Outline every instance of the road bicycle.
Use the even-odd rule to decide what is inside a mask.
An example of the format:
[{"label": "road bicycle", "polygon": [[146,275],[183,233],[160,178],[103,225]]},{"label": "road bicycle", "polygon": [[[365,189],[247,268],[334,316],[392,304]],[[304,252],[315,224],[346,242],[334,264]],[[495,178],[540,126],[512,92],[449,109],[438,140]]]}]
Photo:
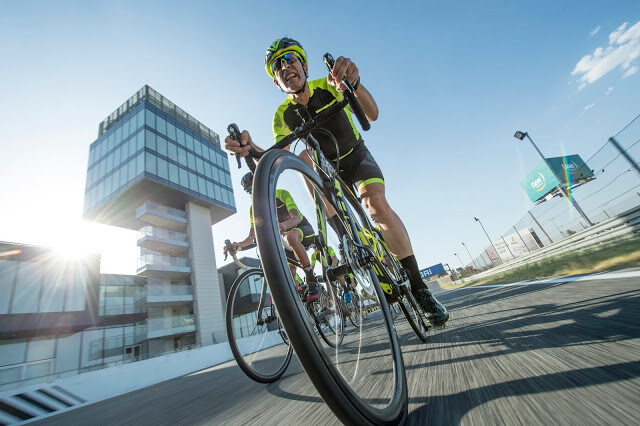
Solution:
[{"label": "road bicycle", "polygon": [[[235,253],[231,257],[239,267],[246,270],[236,278],[230,288],[226,303],[225,318],[228,340],[233,355],[239,366],[248,377],[257,382],[270,383],[279,379],[284,373],[290,363],[293,351],[279,317],[278,312],[265,280],[263,270],[259,268],[250,268],[238,260]],[[305,304],[309,316],[314,322],[317,334],[330,346],[335,347],[342,342],[344,335],[344,317],[338,306],[337,297],[320,285],[320,297],[314,301]],[[225,259],[231,247],[230,240],[225,240]],[[300,266],[295,259],[289,259],[289,263]],[[304,292],[299,287],[299,295]]]},{"label": "road bicycle", "polygon": [[[338,148],[337,140],[323,125],[336,114],[341,114],[348,105],[366,131],[370,126],[353,93],[353,88],[345,78],[346,89],[344,97],[305,121],[289,135],[264,152],[251,151],[251,156],[259,159],[253,183],[253,210],[256,221],[256,238],[265,277],[274,300],[278,307],[278,313],[290,342],[304,369],[323,399],[341,421],[348,424],[395,424],[403,421],[407,414],[407,387],[404,367],[389,304],[397,302],[417,335],[424,341],[430,325],[424,313],[411,293],[406,273],[391,253],[361,205],[354,188],[338,177],[339,159],[335,166],[325,157],[319,146],[318,137],[330,138]],[[343,343],[330,348],[319,339],[299,297],[295,283],[290,274],[285,251],[280,239],[276,208],[274,202],[276,189],[281,186],[291,192],[297,184],[295,199],[306,196],[309,201],[309,216],[317,219],[318,250],[327,258],[327,246],[340,247],[340,256],[344,263],[332,268],[324,260],[322,268],[326,282],[332,282],[340,277],[353,276],[356,283],[379,308],[365,321],[360,321],[358,332],[346,335]],[[312,167],[298,156],[284,149],[296,140],[302,140],[313,163]],[[330,71],[333,66],[333,59],[326,53],[324,61]],[[331,227],[327,227],[329,213],[336,219]]]}]

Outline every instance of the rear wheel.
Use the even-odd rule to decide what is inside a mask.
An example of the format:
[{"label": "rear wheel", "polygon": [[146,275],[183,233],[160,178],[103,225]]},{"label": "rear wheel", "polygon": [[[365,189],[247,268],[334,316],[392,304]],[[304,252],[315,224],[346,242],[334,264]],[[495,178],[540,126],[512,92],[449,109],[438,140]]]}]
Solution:
[{"label": "rear wheel", "polygon": [[350,245],[349,262],[342,256],[341,263],[347,262],[349,271],[356,279],[356,283],[367,292],[371,308],[379,308],[360,324],[358,332],[345,335],[343,342],[335,347],[329,347],[316,336],[314,322],[307,314],[291,276],[280,237],[275,202],[276,189],[286,189],[291,195],[301,213],[313,223],[312,218],[317,217],[315,232],[323,235],[323,244],[339,247],[344,240],[342,228],[339,235],[327,228],[324,211],[326,204],[340,210],[328,200],[324,184],[317,174],[298,157],[284,150],[268,151],[261,159],[255,174],[253,190],[253,211],[259,225],[255,227],[258,247],[268,282],[272,283],[271,290],[289,339],[303,367],[323,399],[341,421],[347,424],[398,424],[407,416],[407,388],[402,356],[384,294],[375,274],[355,245]]},{"label": "rear wheel", "polygon": [[[286,370],[290,362],[293,351],[289,344],[287,335],[283,328],[275,306],[271,300],[271,296],[265,281],[263,271],[259,269],[250,269],[239,276],[232,284],[227,301],[226,312],[226,325],[229,344],[236,361],[245,374],[253,380],[262,383],[270,383],[280,378]],[[258,311],[260,297],[262,301],[262,310]]]},{"label": "rear wheel", "polygon": [[332,290],[328,292],[324,287],[320,286],[320,297],[315,301],[307,303],[307,307],[316,324],[317,331],[321,338],[331,347],[335,347],[341,344],[344,338],[344,316],[338,305],[336,296]]},{"label": "rear wheel", "polygon": [[362,302],[356,290],[352,290],[344,293],[345,302],[348,314],[349,320],[356,328],[360,327],[361,322],[363,313],[363,307]]}]

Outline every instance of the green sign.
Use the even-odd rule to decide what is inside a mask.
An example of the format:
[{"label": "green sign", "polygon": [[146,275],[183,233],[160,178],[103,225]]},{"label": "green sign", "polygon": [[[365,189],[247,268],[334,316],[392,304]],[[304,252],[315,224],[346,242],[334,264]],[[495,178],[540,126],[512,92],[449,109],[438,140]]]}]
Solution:
[{"label": "green sign", "polygon": [[566,187],[571,187],[580,181],[591,180],[593,177],[593,173],[579,155],[572,155],[568,156],[556,157],[546,159],[552,169],[552,171],[543,160],[521,183],[530,199],[535,202],[544,197],[560,183]]},{"label": "green sign", "polygon": [[560,183],[551,170],[547,166],[543,160],[521,183],[522,188],[523,187],[530,199],[534,202],[545,196]]},{"label": "green sign", "polygon": [[590,169],[584,162],[579,155],[566,156],[549,158],[547,160],[552,168],[560,179],[563,184],[571,186],[581,180],[589,179],[593,177],[593,173]]}]

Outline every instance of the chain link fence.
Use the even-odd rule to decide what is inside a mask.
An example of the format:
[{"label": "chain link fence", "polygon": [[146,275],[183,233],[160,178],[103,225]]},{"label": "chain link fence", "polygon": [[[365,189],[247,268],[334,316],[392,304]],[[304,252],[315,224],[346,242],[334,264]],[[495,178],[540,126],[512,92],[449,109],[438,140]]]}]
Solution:
[{"label": "chain link fence", "polygon": [[[579,205],[589,220],[594,225],[610,218],[618,216],[640,205],[640,170],[637,165],[640,158],[640,115],[614,136],[603,142],[602,146],[589,158],[585,160],[586,165],[593,171],[594,179],[584,184],[575,186],[570,190],[570,194]],[[566,197],[557,195],[550,199],[539,203],[532,208],[516,223],[505,230],[503,234],[474,259],[472,264],[467,266],[467,273],[473,273],[469,269],[479,271],[488,269],[564,239],[590,226]]]}]

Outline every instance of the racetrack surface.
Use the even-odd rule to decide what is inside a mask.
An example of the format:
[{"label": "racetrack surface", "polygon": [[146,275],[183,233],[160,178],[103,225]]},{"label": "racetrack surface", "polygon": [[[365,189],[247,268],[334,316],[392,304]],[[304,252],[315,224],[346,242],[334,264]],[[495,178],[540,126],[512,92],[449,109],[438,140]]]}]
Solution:
[{"label": "racetrack surface", "polygon": [[[452,313],[447,328],[432,332],[428,344],[419,342],[400,315],[395,322],[403,350],[409,389],[409,417],[407,423],[412,425],[533,424],[637,424],[640,414],[640,273],[630,271],[618,274],[603,274],[548,282],[520,283],[516,285],[466,288],[448,291],[436,290],[437,296]],[[246,377],[233,361],[104,401],[53,416],[34,423],[52,425],[87,424],[107,425],[174,424],[205,424],[316,425],[339,424],[337,419],[321,400],[295,357],[281,380],[269,385],[256,384]]]}]

